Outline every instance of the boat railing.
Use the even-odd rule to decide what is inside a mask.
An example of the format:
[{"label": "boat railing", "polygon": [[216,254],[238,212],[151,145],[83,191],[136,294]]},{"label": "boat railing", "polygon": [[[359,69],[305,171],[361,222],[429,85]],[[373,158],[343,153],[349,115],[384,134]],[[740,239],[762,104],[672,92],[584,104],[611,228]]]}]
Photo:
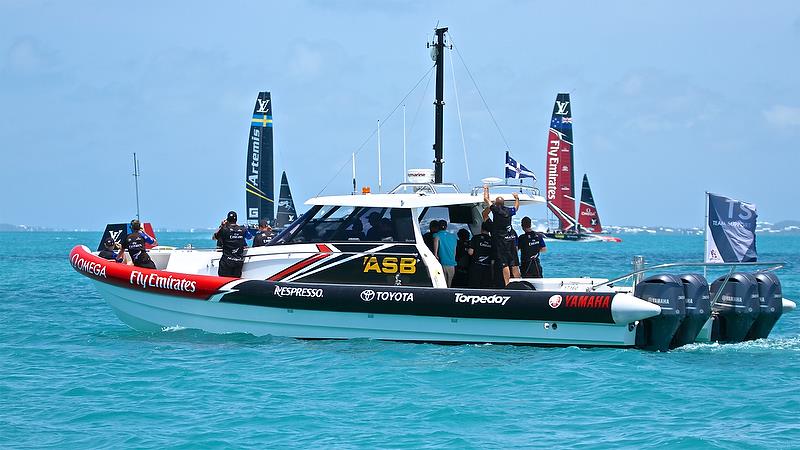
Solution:
[{"label": "boat railing", "polygon": [[[398,252],[371,252],[367,251],[357,252],[338,251],[334,252],[330,251],[294,251],[288,251],[264,253],[252,255],[244,255],[245,261],[246,262],[256,258],[261,259],[267,259],[273,256],[285,256],[289,258],[293,255],[305,255],[309,256],[324,255],[329,255],[360,256],[385,256],[408,257],[421,258],[420,254],[416,252],[406,252],[402,253]],[[217,261],[222,257],[218,258],[214,257],[210,261]]]},{"label": "boat railing", "polygon": [[452,193],[460,193],[459,189],[455,184],[449,183],[426,183],[402,182],[388,193],[391,194],[412,193],[425,194]]},{"label": "boat railing", "polygon": [[643,260],[641,257],[635,257],[633,262],[636,270],[612,279],[592,285],[587,291],[594,291],[605,286],[611,286],[616,283],[622,282],[628,280],[632,280],[634,285],[641,281],[644,274],[651,271],[687,267],[701,267],[705,270],[709,268],[728,268],[725,278],[717,290],[713,299],[711,299],[711,304],[714,305],[722,294],[723,289],[737,268],[743,268],[763,267],[755,272],[757,273],[770,272],[783,268],[787,262],[774,261],[758,262],[732,262],[718,263],[696,262],[681,262],[660,264],[644,267]]},{"label": "boat railing", "polygon": [[[498,190],[507,191],[515,191],[521,193],[526,193],[537,196],[541,194],[538,188],[534,186],[519,184],[490,184],[489,187],[493,194]],[[471,191],[471,195],[482,195],[484,187],[482,185],[473,187]]]}]

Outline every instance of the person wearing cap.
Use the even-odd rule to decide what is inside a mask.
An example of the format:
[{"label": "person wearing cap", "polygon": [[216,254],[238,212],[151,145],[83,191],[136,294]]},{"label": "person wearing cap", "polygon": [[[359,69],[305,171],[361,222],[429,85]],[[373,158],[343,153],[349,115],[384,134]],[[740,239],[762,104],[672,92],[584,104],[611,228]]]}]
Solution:
[{"label": "person wearing cap", "polygon": [[257,247],[264,246],[268,243],[272,236],[272,229],[267,220],[262,218],[259,223],[259,231],[255,235],[253,239],[253,247]]},{"label": "person wearing cap", "polygon": [[532,228],[532,220],[527,216],[522,219],[521,223],[524,233],[518,237],[518,244],[521,254],[521,272],[522,276],[530,278],[542,278],[543,274],[539,255],[547,251],[543,234],[535,232]]},{"label": "person wearing cap", "polygon": [[131,221],[131,233],[122,239],[122,248],[128,250],[131,260],[135,266],[152,269],[156,269],[155,264],[146,252],[146,244],[157,245],[156,240],[148,235],[142,230],[140,221],[136,219]]},{"label": "person wearing cap", "polygon": [[481,233],[476,235],[471,239],[467,252],[470,256],[469,275],[469,288],[488,288],[492,287],[493,271],[492,269],[494,252],[492,239],[490,234],[493,226],[491,221],[484,221],[481,225]]},{"label": "person wearing cap", "polygon": [[519,257],[516,246],[516,235],[512,226],[512,218],[516,213],[519,208],[520,203],[518,194],[516,192],[512,194],[515,200],[513,208],[504,206],[504,199],[500,196],[496,197],[495,201],[491,203],[488,185],[484,185],[484,202],[489,208],[492,215],[493,229],[491,233],[495,250],[495,264],[502,268],[503,286],[508,285],[511,275],[518,279],[520,276],[519,263]]},{"label": "person wearing cap", "polygon": [[229,211],[226,218],[221,224],[218,230],[211,237],[221,243],[222,247],[222,256],[219,262],[218,276],[241,278],[242,271],[244,260],[244,249],[247,245],[246,239],[253,237],[249,229],[243,226],[237,225],[237,213],[234,211]]},{"label": "person wearing cap", "polygon": [[98,254],[99,257],[109,260],[112,260],[118,262],[122,262],[124,258],[124,253],[115,251],[119,249],[115,241],[111,237],[107,237],[103,242],[103,248]]}]

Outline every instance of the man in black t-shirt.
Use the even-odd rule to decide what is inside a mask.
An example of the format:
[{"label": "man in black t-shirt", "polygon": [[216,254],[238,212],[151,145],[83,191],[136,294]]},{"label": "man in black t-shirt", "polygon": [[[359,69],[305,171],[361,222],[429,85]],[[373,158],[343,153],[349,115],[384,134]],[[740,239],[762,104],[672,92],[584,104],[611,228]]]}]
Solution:
[{"label": "man in black t-shirt", "polygon": [[511,276],[518,278],[520,277],[518,254],[515,241],[516,237],[512,225],[512,218],[516,213],[519,207],[519,197],[516,192],[512,194],[515,200],[514,207],[505,207],[503,198],[499,196],[491,203],[488,185],[484,185],[484,202],[488,207],[492,215],[493,228],[491,232],[495,251],[495,264],[502,268],[503,286],[507,285]]},{"label": "man in black t-shirt", "polygon": [[518,237],[518,244],[521,254],[521,273],[523,277],[536,278],[542,278],[543,274],[539,256],[543,252],[547,250],[543,234],[532,231],[532,226],[531,219],[527,216],[522,219],[521,223],[524,233]]},{"label": "man in black t-shirt", "polygon": [[218,230],[214,234],[212,238],[220,242],[222,246],[222,256],[219,263],[218,275],[221,276],[241,278],[244,259],[244,249],[248,243],[245,240],[252,237],[249,230],[245,227],[236,224],[237,220],[237,215],[235,211],[230,211]]},{"label": "man in black t-shirt", "polygon": [[439,220],[432,220],[429,224],[429,231],[423,234],[423,240],[427,247],[433,252],[434,250],[434,239],[433,235],[439,231]]},{"label": "man in black t-shirt", "polygon": [[484,221],[481,227],[481,233],[476,235],[471,239],[467,251],[470,256],[470,262],[468,272],[468,284],[470,288],[488,288],[492,286],[492,264],[494,251],[492,247],[492,239],[490,234],[490,230],[492,226],[490,222]]},{"label": "man in black t-shirt", "polygon": [[253,238],[253,247],[265,246],[269,241],[272,237],[272,229],[266,219],[262,219],[259,223],[259,230]]},{"label": "man in black t-shirt", "polygon": [[131,223],[132,232],[121,240],[122,249],[127,249],[132,261],[135,266],[152,269],[156,269],[155,264],[149,256],[146,250],[146,244],[157,245],[155,239],[146,234],[141,228],[140,220],[134,219]]},{"label": "man in black t-shirt", "polygon": [[113,238],[109,237],[103,241],[103,248],[98,254],[98,256],[104,259],[108,260],[112,260],[118,262],[122,262],[124,258],[124,253],[120,249],[120,247],[115,242]]}]

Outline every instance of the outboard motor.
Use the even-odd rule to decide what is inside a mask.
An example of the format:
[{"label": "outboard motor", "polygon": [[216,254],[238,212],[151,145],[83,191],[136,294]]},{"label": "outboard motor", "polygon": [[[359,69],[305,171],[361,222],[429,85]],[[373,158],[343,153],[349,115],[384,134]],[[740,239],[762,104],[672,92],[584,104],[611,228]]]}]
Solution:
[{"label": "outboard motor", "polygon": [[685,315],[685,299],[683,282],[676,275],[655,275],[647,278],[636,285],[634,295],[639,298],[661,306],[661,315],[643,320],[637,329],[636,346],[645,350],[666,351],[670,348],[670,344]]},{"label": "outboard motor", "polygon": [[710,294],[712,298],[717,298],[716,302],[712,307],[716,317],[711,336],[711,341],[730,342],[741,342],[746,338],[749,331],[759,315],[760,311],[758,288],[758,283],[754,275],[749,273],[733,273],[723,287],[726,276],[722,276],[712,283]]},{"label": "outboard motor", "polygon": [[775,324],[781,316],[783,311],[783,299],[781,283],[777,276],[771,272],[762,272],[754,275],[758,283],[758,289],[760,312],[755,322],[747,334],[746,339],[751,340],[767,338]]},{"label": "outboard motor", "polygon": [[709,287],[705,278],[698,274],[684,274],[679,277],[684,287],[685,305],[685,317],[672,340],[669,348],[675,348],[689,344],[694,343],[703,326],[708,320],[712,313],[711,309]]}]

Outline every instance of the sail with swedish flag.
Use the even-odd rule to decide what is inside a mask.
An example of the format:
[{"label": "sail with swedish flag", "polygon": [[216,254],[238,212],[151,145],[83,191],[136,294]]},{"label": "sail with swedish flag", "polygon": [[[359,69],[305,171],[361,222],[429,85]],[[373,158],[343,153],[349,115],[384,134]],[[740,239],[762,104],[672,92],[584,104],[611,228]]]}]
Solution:
[{"label": "sail with swedish flag", "polygon": [[273,122],[271,96],[270,92],[260,92],[256,100],[251,121],[246,166],[246,177],[245,181],[246,193],[246,218],[248,222],[257,222],[262,219],[273,221],[275,217],[274,212],[273,138]]}]

